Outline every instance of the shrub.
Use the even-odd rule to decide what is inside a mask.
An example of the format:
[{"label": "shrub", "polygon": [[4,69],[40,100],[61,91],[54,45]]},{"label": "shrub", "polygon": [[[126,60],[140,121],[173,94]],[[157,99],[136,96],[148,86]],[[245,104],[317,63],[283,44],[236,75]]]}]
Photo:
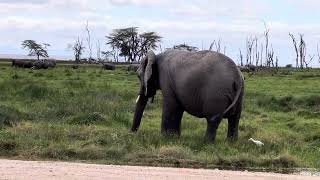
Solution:
[{"label": "shrub", "polygon": [[15,109],[10,107],[8,107],[1,105],[0,108],[0,128],[7,127],[9,126],[10,127],[15,125],[24,115],[22,113]]}]

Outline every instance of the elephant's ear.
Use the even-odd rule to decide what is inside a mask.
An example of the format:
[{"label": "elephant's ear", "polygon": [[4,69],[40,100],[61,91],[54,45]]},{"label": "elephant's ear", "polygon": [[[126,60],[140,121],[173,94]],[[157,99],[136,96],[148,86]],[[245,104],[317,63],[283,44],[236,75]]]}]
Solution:
[{"label": "elephant's ear", "polygon": [[148,87],[147,89],[148,85],[148,81],[151,79],[152,73],[152,68],[155,63],[156,59],[155,53],[153,51],[149,51],[147,54],[146,61],[147,64],[145,68],[144,79],[145,90],[145,94],[147,97]]}]

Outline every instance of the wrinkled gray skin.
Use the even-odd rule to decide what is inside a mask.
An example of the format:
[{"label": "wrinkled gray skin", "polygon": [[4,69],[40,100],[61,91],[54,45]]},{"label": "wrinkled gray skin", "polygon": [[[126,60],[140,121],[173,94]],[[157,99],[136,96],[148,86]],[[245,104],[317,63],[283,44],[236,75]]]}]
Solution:
[{"label": "wrinkled gray skin", "polygon": [[244,91],[244,81],[240,71],[232,60],[224,55],[216,52],[210,51],[191,52],[175,50],[169,50],[156,56],[152,51],[143,59],[137,72],[140,80],[141,85],[139,95],[137,102],[131,131],[135,132],[139,128],[143,112],[149,98],[153,98],[156,93],[156,90],[161,89],[163,96],[163,106],[161,130],[162,133],[171,135],[173,134],[180,135],[181,131],[181,121],[184,111],[194,116],[201,118],[206,118],[207,124],[206,138],[211,142],[215,142],[216,131],[222,119],[227,117],[228,121],[228,139],[233,140],[237,139],[238,135],[238,128],[242,107],[242,102]]}]

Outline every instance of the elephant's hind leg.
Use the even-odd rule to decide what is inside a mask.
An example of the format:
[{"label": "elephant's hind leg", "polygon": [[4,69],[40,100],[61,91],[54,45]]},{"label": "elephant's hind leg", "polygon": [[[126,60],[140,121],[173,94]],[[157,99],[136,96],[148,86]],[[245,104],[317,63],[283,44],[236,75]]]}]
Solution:
[{"label": "elephant's hind leg", "polygon": [[162,123],[161,128],[161,132],[166,135],[176,135],[180,136],[181,132],[181,121],[184,110],[183,109],[175,99],[171,98],[164,98],[163,103]]},{"label": "elephant's hind leg", "polygon": [[242,96],[238,101],[235,113],[229,117],[228,118],[228,132],[227,137],[228,139],[234,141],[232,140],[237,140],[238,136],[238,131],[239,121],[241,116],[242,106]]},{"label": "elephant's hind leg", "polygon": [[238,136],[238,130],[239,122],[241,114],[242,113],[237,113],[236,115],[228,118],[228,132],[227,136],[228,140],[237,140]]},{"label": "elephant's hind leg", "polygon": [[207,129],[205,137],[207,141],[208,140],[212,143],[216,142],[215,141],[217,128],[218,128],[221,122],[222,118],[220,114],[214,116],[209,119],[207,119]]}]

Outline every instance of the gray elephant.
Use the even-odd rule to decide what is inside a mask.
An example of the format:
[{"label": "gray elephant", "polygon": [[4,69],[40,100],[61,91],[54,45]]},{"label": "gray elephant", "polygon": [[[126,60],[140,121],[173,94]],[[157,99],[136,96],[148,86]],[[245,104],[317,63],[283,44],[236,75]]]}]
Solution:
[{"label": "gray elephant", "polygon": [[227,117],[228,121],[228,139],[233,140],[237,139],[238,135],[238,127],[242,109],[242,103],[244,91],[244,78],[234,62],[229,58],[222,54],[216,52],[208,51],[191,52],[178,50],[169,50],[157,55],[155,55],[151,50],[141,62],[138,72],[138,76],[140,80],[140,91],[136,102],[136,106],[131,131],[134,132],[138,130],[144,110],[149,98],[153,99],[158,89],[161,89],[163,98],[161,133],[165,134],[174,135],[181,135],[181,121],[184,111],[194,116],[201,118],[206,118],[207,124],[206,139],[212,142],[215,142],[216,131],[222,119]]},{"label": "gray elephant", "polygon": [[104,70],[115,70],[115,68],[116,68],[114,64],[108,63],[104,63],[102,67]]},{"label": "gray elephant", "polygon": [[131,72],[136,72],[138,69],[140,65],[138,64],[131,64],[127,67],[127,71],[129,72],[133,71]]}]

